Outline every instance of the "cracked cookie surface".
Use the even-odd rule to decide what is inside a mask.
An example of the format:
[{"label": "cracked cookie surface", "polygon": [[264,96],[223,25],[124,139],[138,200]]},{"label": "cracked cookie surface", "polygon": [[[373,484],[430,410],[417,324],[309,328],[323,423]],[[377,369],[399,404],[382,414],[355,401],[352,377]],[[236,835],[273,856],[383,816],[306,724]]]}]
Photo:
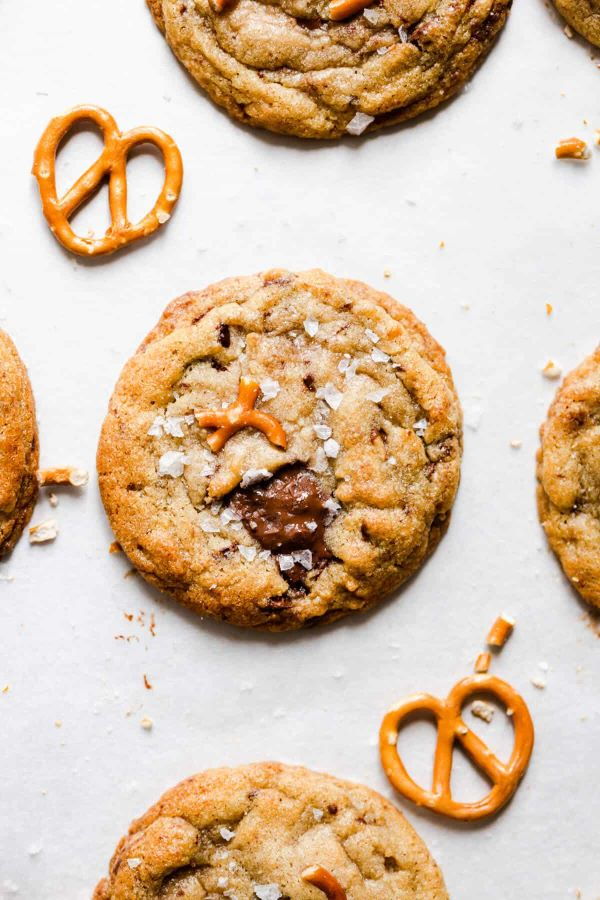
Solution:
[{"label": "cracked cookie surface", "polygon": [[[410,311],[389,297],[359,282],[337,279],[317,270],[296,274],[281,269],[253,276],[229,279],[174,301],[122,373],[111,400],[97,455],[101,494],[116,537],[134,565],[148,581],[194,610],[238,625],[283,630],[336,619],[350,612],[368,609],[412,575],[434,549],[446,528],[459,481],[461,450],[461,412],[444,352]],[[198,411],[223,409],[234,403],[242,379],[253,379],[260,388],[256,409],[282,424],[287,446],[277,446],[257,427],[239,430],[214,454],[207,443],[216,430],[197,424]]]},{"label": "cracked cookie surface", "polygon": [[538,506],[539,516],[549,541],[572,585],[588,603],[600,608],[600,347],[576,369],[566,377],[549,410],[547,419],[541,430],[541,448],[538,454]]},{"label": "cracked cookie surface", "polygon": [[357,134],[410,119],[452,97],[473,73],[506,21],[512,0],[386,0],[373,4],[341,21],[331,21],[327,0],[232,0],[223,12],[217,12],[210,0],[147,0],[150,10],[176,56],[214,101],[242,123],[307,138],[338,138],[347,132]]},{"label": "cracked cookie surface", "polygon": [[38,468],[38,438],[33,395],[27,372],[12,341],[5,332],[0,332],[0,555],[4,555],[12,550],[31,516],[38,492],[37,472]]},{"label": "cracked cookie surface", "polygon": [[301,768],[273,763],[262,763],[228,769],[216,769],[191,777],[166,793],[159,802],[131,826],[128,834],[120,842],[110,864],[110,874],[96,888],[93,900],[166,900],[229,897],[238,900],[279,900],[323,900],[323,892],[303,881],[301,875],[306,868],[318,863],[334,875],[352,900],[448,900],[442,876],[426,847],[402,814],[383,797],[368,788]]},{"label": "cracked cookie surface", "polygon": [[556,7],[569,25],[594,45],[600,47],[600,0],[554,0]]}]

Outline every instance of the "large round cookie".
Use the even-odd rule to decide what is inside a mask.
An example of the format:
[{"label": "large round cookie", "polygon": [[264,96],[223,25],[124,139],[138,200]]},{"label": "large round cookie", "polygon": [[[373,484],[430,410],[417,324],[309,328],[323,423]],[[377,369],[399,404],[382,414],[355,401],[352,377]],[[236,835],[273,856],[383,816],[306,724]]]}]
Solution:
[{"label": "large round cookie", "polygon": [[191,777],[163,795],[160,801],[130,827],[128,835],[122,838],[111,861],[109,877],[98,884],[93,900],[165,900],[228,897],[238,900],[325,900],[325,894],[303,880],[302,874],[309,866],[322,866],[336,878],[349,900],[444,900],[448,897],[441,873],[422,842],[403,815],[384,798],[368,788],[304,769],[272,763],[263,763],[228,769],[216,769]]},{"label": "large round cookie", "polygon": [[31,516],[37,495],[38,441],[34,400],[27,372],[12,341],[5,332],[0,331],[0,556],[6,554],[12,550]]},{"label": "large round cookie", "polygon": [[[175,301],[122,373],[110,403],[99,446],[98,467],[102,499],[119,543],[146,579],[192,609],[239,625],[288,630],[369,608],[413,574],[437,544],[447,525],[459,478],[461,447],[461,411],[443,351],[409,310],[364,284],[334,278],[316,270],[298,274],[276,270],[253,276],[229,279]],[[261,386],[256,409],[273,417],[282,428],[288,446],[284,449],[255,427],[243,428],[213,454],[209,446],[215,428],[200,427],[195,416],[204,411],[219,411],[236,401],[241,379],[250,377]]]},{"label": "large round cookie", "polygon": [[341,21],[331,21],[328,0],[231,0],[222,13],[215,10],[216,0],[148,0],[149,6],[174,53],[214,101],[243,123],[308,138],[338,138],[347,131],[354,134],[407,120],[434,107],[455,94],[474,71],[506,21],[512,0],[386,0],[375,3]]},{"label": "large round cookie", "polygon": [[549,411],[547,420],[541,429],[541,448],[538,454],[538,504],[539,516],[549,541],[572,585],[586,601],[600,608],[600,347],[564,380]]},{"label": "large round cookie", "polygon": [[554,0],[557,8],[566,21],[578,32],[593,44],[600,47],[600,0]]}]

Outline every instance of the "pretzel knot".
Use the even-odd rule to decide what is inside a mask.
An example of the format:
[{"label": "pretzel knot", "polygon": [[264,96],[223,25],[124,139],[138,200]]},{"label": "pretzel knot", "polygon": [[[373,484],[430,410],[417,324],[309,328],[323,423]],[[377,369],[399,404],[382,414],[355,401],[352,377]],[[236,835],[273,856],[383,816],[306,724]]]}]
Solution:
[{"label": "pretzel knot", "polygon": [[[527,705],[513,687],[497,677],[488,675],[474,675],[461,680],[444,701],[422,692],[408,697],[384,717],[380,731],[380,756],[387,777],[396,789],[419,806],[424,806],[439,814],[467,821],[475,820],[495,813],[505,805],[517,788],[530,760],[534,741],[534,728]],[[430,712],[436,717],[438,732],[434,761],[432,789],[428,791],[415,783],[407,772],[398,753],[397,744],[399,730],[409,715],[424,711]],[[482,693],[494,696],[511,712],[514,731],[513,751],[507,763],[500,762],[480,738],[466,726],[461,716],[462,707],[471,696]],[[456,741],[493,786],[486,796],[474,803],[460,803],[452,798],[450,783],[454,745]]]},{"label": "pretzel knot", "polygon": [[328,900],[347,900],[347,896],[345,891],[335,877],[327,870],[320,866],[313,866],[306,869],[302,872],[302,876],[303,880],[315,886],[325,894]]},{"label": "pretzel knot", "polygon": [[285,431],[277,419],[267,413],[254,409],[255,404],[260,390],[258,383],[247,377],[241,376],[237,400],[224,410],[214,411],[203,411],[195,413],[196,419],[199,425],[205,427],[214,427],[218,429],[206,439],[212,452],[218,452],[235,433],[246,427],[251,427],[263,432],[272,443],[284,449],[287,445],[287,439]]},{"label": "pretzel knot", "polygon": [[[36,148],[32,172],[37,179],[44,214],[52,232],[62,245],[72,252],[88,256],[110,253],[140,238],[148,236],[168,220],[180,193],[183,175],[183,167],[180,153],[172,138],[159,129],[151,127],[140,127],[125,133],[120,132],[114,119],[107,111],[95,106],[78,106],[64,115],[51,119]],[[154,207],[137,224],[132,224],[127,218],[127,186],[126,169],[128,155],[134,147],[144,143],[152,143],[162,152],[165,169],[164,183]],[[56,185],[56,154],[61,141],[76,123],[89,119],[98,126],[103,134],[105,146],[100,156],[62,197],[58,199]],[[108,181],[111,224],[105,235],[99,239],[79,237],[72,229],[69,220],[79,207],[92,196],[107,176]]]}]

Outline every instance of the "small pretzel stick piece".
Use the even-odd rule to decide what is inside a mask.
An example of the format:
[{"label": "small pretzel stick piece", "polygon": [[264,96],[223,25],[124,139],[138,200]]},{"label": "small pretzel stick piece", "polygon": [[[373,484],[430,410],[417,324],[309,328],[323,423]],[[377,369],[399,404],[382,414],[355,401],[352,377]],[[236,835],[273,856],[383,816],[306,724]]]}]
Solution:
[{"label": "small pretzel stick piece", "polygon": [[323,892],[329,900],[347,900],[347,896],[345,891],[334,876],[327,870],[320,866],[313,866],[306,869],[302,872],[302,877],[304,881],[313,885]]},{"label": "small pretzel stick piece", "polygon": [[60,467],[58,468],[46,469],[38,471],[38,479],[40,486],[57,485],[70,485],[76,487],[82,487],[86,485],[89,477],[88,472],[80,468],[72,467]]},{"label": "small pretzel stick piece", "polygon": [[497,618],[489,632],[486,641],[489,646],[498,648],[503,647],[512,632],[515,624],[515,619],[504,613]]},{"label": "small pretzel stick piece", "polygon": [[341,21],[359,12],[361,12],[370,4],[369,0],[332,0],[329,6],[329,16],[332,21]]},{"label": "small pretzel stick piece", "polygon": [[478,655],[475,664],[474,669],[475,673],[480,674],[484,674],[488,673],[491,663],[491,655],[488,651],[484,651]]},{"label": "small pretzel stick piece", "polygon": [[591,156],[586,142],[576,137],[566,139],[561,140],[555,150],[555,155],[557,159],[562,159],[587,160]]}]

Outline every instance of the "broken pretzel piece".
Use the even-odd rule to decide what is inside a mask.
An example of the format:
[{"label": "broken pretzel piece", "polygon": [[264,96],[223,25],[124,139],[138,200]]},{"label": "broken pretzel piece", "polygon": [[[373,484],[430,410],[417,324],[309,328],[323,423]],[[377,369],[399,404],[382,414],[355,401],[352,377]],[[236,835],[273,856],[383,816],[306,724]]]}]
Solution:
[{"label": "broken pretzel piece", "polygon": [[327,870],[320,866],[313,866],[306,869],[302,872],[302,877],[304,881],[313,885],[323,892],[329,900],[347,900],[346,892],[337,879]]},{"label": "broken pretzel piece", "polygon": [[52,485],[69,485],[75,487],[82,487],[87,484],[89,477],[88,472],[83,469],[75,467],[58,467],[38,471],[38,481],[41,487]]},{"label": "broken pretzel piece", "polygon": [[555,150],[555,155],[557,159],[570,159],[583,161],[589,159],[590,153],[587,143],[579,138],[573,137],[567,139],[561,140]]},{"label": "broken pretzel piece", "polygon": [[489,646],[497,648],[502,648],[510,636],[513,630],[515,623],[515,619],[504,613],[497,618],[489,632],[486,641]]}]

